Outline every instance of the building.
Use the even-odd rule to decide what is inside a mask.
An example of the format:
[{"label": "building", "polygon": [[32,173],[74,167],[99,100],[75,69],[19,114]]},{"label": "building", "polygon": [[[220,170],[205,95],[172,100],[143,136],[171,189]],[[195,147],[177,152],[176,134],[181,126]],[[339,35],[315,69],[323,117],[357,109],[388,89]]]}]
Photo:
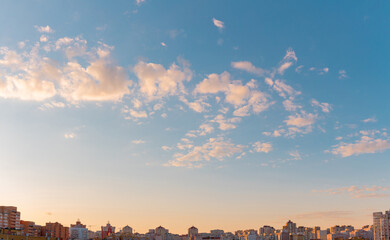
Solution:
[{"label": "building", "polygon": [[296,223],[294,223],[290,220],[285,224],[287,225],[283,226],[283,231],[288,233],[291,234],[297,233],[297,230]]},{"label": "building", "polygon": [[121,231],[121,235],[131,235],[133,234],[133,230],[130,226],[126,225],[128,226],[123,227]]},{"label": "building", "polygon": [[53,223],[49,222],[50,223],[46,223],[45,227],[43,228],[43,232],[42,234],[47,237],[56,238],[60,240],[65,240],[69,238],[69,227],[65,227],[61,224],[57,222]]},{"label": "building", "polygon": [[106,226],[102,226],[101,229],[101,237],[102,239],[106,239],[110,236],[115,234],[115,227],[110,225],[109,221]]},{"label": "building", "polygon": [[71,224],[70,231],[70,239],[75,240],[87,240],[88,238],[88,230],[86,227],[86,225],[81,224],[80,220],[79,220],[75,223],[77,224]]},{"label": "building", "polygon": [[168,236],[169,230],[164,228],[165,227],[160,226],[155,229],[155,239],[158,240],[167,240]]},{"label": "building", "polygon": [[389,240],[390,238],[390,210],[384,213],[380,212],[377,212],[373,213],[373,228],[374,240]]},{"label": "building", "polygon": [[14,229],[18,230],[21,228],[20,223],[20,212],[17,211],[17,207],[9,206],[0,206],[0,228],[7,229]]},{"label": "building", "polygon": [[188,231],[188,239],[191,240],[195,240],[198,235],[198,229],[195,227],[193,226],[189,228]]},{"label": "building", "polygon": [[21,219],[20,224],[22,232],[23,235],[28,236],[43,236],[41,230],[41,226],[35,225],[35,222],[30,221],[26,221],[22,220]]}]

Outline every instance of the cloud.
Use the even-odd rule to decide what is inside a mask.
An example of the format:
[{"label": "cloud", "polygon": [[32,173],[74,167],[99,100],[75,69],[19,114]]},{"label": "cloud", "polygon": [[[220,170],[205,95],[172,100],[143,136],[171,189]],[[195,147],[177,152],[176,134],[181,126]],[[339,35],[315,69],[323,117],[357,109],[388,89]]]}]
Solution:
[{"label": "cloud", "polygon": [[297,160],[302,160],[302,158],[299,152],[297,151],[299,150],[296,150],[289,153],[289,155],[293,158],[289,160],[299,161]]},{"label": "cloud", "polygon": [[228,119],[226,119],[222,114],[218,114],[214,119],[210,120],[210,122],[218,123],[219,125],[219,129],[223,130],[223,131],[232,129],[236,128],[236,125],[233,123],[237,123],[241,121],[241,118],[236,117]]},{"label": "cloud", "polygon": [[362,122],[367,123],[372,123],[377,122],[377,119],[374,117],[370,118],[369,118],[362,120]]},{"label": "cloud", "polygon": [[25,54],[19,54],[6,48],[0,48],[0,56],[3,55],[0,59],[0,71],[2,71],[2,75],[0,77],[0,97],[5,98],[14,98],[24,100],[42,101],[56,95],[57,91],[53,81],[58,77],[59,71],[55,65],[54,62],[46,58],[41,58],[38,54],[37,49],[39,45],[33,47],[32,52]]},{"label": "cloud", "polygon": [[216,73],[211,74],[201,82],[198,84],[196,86],[194,93],[200,93],[205,94],[209,93],[214,94],[223,91],[227,91],[230,83],[230,75],[228,72],[224,72],[221,74],[214,74]]},{"label": "cloud", "polygon": [[292,99],[296,96],[301,94],[301,92],[295,90],[284,82],[280,80],[276,80],[274,81],[270,78],[265,78],[265,83],[273,88],[281,97],[285,98],[290,97],[288,98]]},{"label": "cloud", "polygon": [[172,150],[172,147],[166,146],[162,146],[161,149],[165,151],[169,151]]},{"label": "cloud", "polygon": [[267,71],[261,68],[255,67],[251,62],[247,61],[241,61],[237,62],[232,62],[231,65],[234,68],[241,70],[247,71],[247,72],[255,74],[259,76],[264,76],[267,72]]},{"label": "cloud", "polygon": [[254,151],[258,152],[262,152],[267,153],[273,150],[273,147],[271,143],[262,143],[258,141],[256,142],[252,145],[254,150]]},{"label": "cloud", "polygon": [[348,77],[345,70],[339,70],[338,74],[339,72],[339,79],[344,79]]},{"label": "cloud", "polygon": [[278,73],[281,75],[283,75],[285,71],[286,70],[292,66],[296,61],[297,63],[298,58],[297,58],[295,53],[293,49],[291,48],[289,48],[286,52],[286,54],[283,59],[278,69]]},{"label": "cloud", "polygon": [[301,219],[349,219],[351,218],[352,212],[350,211],[322,211],[318,212],[312,212],[299,214],[294,216],[294,218]]},{"label": "cloud", "polygon": [[162,45],[160,46],[167,47],[166,43],[162,42],[160,44]]},{"label": "cloud", "polygon": [[390,149],[390,142],[386,139],[381,139],[379,138],[375,139],[372,137],[366,136],[362,136],[360,140],[358,140],[353,143],[345,143],[343,142],[336,145],[334,147],[331,151],[334,155],[339,155],[343,157],[348,157],[354,155],[358,155],[362,154],[373,153],[382,152],[388,149]]},{"label": "cloud", "polygon": [[74,139],[76,136],[76,134],[72,132],[73,133],[68,133],[64,134],[64,137],[67,139]]},{"label": "cloud", "polygon": [[172,64],[169,69],[165,69],[161,64],[150,63],[146,63],[141,61],[134,68],[134,72],[139,80],[139,89],[142,94],[150,101],[158,99],[162,99],[164,97],[182,94],[186,92],[183,84],[184,81],[190,81],[192,77],[192,72],[185,64],[182,68],[175,64]]},{"label": "cloud", "polygon": [[297,114],[288,116],[288,119],[284,121],[286,124],[290,126],[303,127],[313,125],[317,117],[317,115],[311,114],[310,113],[308,114],[303,111],[301,111],[300,115],[298,112]]},{"label": "cloud", "polygon": [[224,28],[224,22],[221,21],[214,18],[212,19],[213,23],[217,28],[222,29]]},{"label": "cloud", "polygon": [[328,103],[321,103],[314,99],[312,99],[311,102],[312,106],[320,107],[323,112],[328,113],[330,112],[331,108],[330,104]]},{"label": "cloud", "polygon": [[169,161],[165,166],[185,167],[190,168],[197,168],[202,167],[204,163],[214,159],[221,161],[225,160],[227,158],[235,157],[234,156],[243,152],[243,149],[247,146],[233,144],[229,140],[225,141],[221,138],[211,138],[204,144],[199,146],[195,146],[191,147],[187,153],[176,153],[174,156],[174,160]]},{"label": "cloud", "polygon": [[139,5],[147,0],[136,0],[136,4]]},{"label": "cloud", "polygon": [[122,112],[127,113],[129,113],[131,117],[136,118],[147,118],[148,116],[146,112],[144,111],[138,111],[131,109],[123,109]]},{"label": "cloud", "polygon": [[107,59],[98,59],[98,60],[91,62],[87,68],[82,67],[80,64],[74,61],[70,62],[64,67],[63,72],[64,73],[60,81],[61,89],[60,94],[69,101],[73,102],[82,101],[118,101],[126,94],[130,94],[129,87],[132,83],[128,78],[127,74],[123,68],[123,67],[115,65]]},{"label": "cloud", "polygon": [[40,42],[47,42],[48,41],[48,37],[46,35],[42,35],[40,38]]},{"label": "cloud", "polygon": [[132,143],[135,144],[139,145],[137,144],[142,144],[146,143],[146,141],[139,139],[135,140],[132,141]]},{"label": "cloud", "polygon": [[39,109],[44,111],[44,110],[56,108],[65,108],[66,106],[66,104],[62,102],[52,101],[45,103],[39,107]]},{"label": "cloud", "polygon": [[283,105],[285,109],[285,110],[290,111],[296,111],[296,110],[301,108],[301,106],[294,104],[293,101],[292,101],[288,99],[287,99],[283,101]]},{"label": "cloud", "polygon": [[186,104],[189,108],[197,112],[202,113],[200,112],[205,112],[207,107],[208,107],[212,106],[206,102],[204,98],[200,98],[196,100],[193,102],[189,102],[184,96],[180,96],[179,100]]},{"label": "cloud", "polygon": [[193,93],[195,94],[199,93],[206,94],[216,94],[222,91],[225,95],[225,102],[233,105],[236,109],[232,115],[239,116],[250,116],[250,110],[257,114],[267,109],[267,108],[274,103],[268,101],[268,95],[264,93],[254,89],[256,86],[256,81],[253,79],[244,85],[242,83],[240,80],[231,80],[229,72],[224,72],[221,74],[211,74],[201,82],[197,85]]},{"label": "cloud", "polygon": [[369,186],[358,186],[352,185],[350,186],[337,188],[333,188],[324,190],[314,190],[311,192],[318,193],[325,193],[329,195],[348,195],[352,198],[358,199],[363,198],[381,198],[390,197],[390,186],[379,186],[375,185]]},{"label": "cloud", "polygon": [[38,32],[43,33],[53,33],[54,31],[50,26],[46,25],[47,26],[34,26],[37,30]]}]

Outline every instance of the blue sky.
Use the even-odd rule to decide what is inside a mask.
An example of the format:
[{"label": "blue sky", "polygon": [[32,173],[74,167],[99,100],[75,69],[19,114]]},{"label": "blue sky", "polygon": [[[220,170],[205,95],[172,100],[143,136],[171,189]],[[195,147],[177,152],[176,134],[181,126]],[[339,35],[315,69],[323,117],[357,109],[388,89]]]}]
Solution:
[{"label": "blue sky", "polygon": [[117,226],[130,225],[141,232],[161,224],[176,232],[185,232],[188,226],[197,225],[202,232],[214,228],[222,228],[230,231],[269,224],[279,227],[289,218],[301,225],[329,226],[335,224],[371,224],[371,212],[386,209],[390,193],[389,170],[389,60],[389,3],[362,1],[267,1],[127,1],[72,1],[68,2],[42,1],[2,2],[0,10],[0,143],[0,162],[8,171],[0,175],[0,180],[7,183],[3,191],[6,205],[17,205],[22,210],[22,217],[42,223],[46,221],[60,221],[68,225],[78,218],[95,228],[109,220]]}]

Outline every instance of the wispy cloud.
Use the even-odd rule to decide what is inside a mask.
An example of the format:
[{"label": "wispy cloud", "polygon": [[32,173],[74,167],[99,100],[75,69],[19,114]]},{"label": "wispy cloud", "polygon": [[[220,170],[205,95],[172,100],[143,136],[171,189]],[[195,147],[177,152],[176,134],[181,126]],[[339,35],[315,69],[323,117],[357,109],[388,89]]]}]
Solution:
[{"label": "wispy cloud", "polygon": [[134,144],[138,144],[136,145],[140,144],[143,144],[147,142],[141,139],[136,139],[138,140],[132,140],[133,145]]},{"label": "wispy cloud", "polygon": [[370,117],[372,118],[369,118],[362,120],[362,122],[367,123],[372,123],[377,122],[377,119],[374,117]]},{"label": "wispy cloud", "polygon": [[311,192],[316,193],[325,193],[331,195],[347,195],[351,197],[356,199],[361,198],[379,198],[390,197],[390,186],[379,186],[375,185],[369,186],[358,186],[352,185],[347,187],[333,188],[322,190],[314,190]]},{"label": "wispy cloud", "polygon": [[345,219],[349,219],[352,217],[353,213],[354,212],[348,211],[339,211],[335,210],[337,211],[325,211],[315,212],[311,212],[295,215],[294,218],[301,219]]},{"label": "wispy cloud", "polygon": [[217,28],[222,29],[225,27],[224,24],[225,23],[221,21],[214,18],[212,19],[213,23]]}]

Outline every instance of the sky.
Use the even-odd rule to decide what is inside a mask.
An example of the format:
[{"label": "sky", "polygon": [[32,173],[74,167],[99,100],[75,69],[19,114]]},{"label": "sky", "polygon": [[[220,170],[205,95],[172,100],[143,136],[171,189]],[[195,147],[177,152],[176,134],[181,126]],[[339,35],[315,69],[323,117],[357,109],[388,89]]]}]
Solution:
[{"label": "sky", "polygon": [[202,232],[217,229],[232,231],[270,225],[279,228],[290,219],[299,225],[328,227],[338,224],[351,224],[357,227],[372,223],[372,212],[388,210],[390,193],[390,124],[390,62],[390,1],[245,1],[207,0],[189,1],[178,0],[68,1],[28,0],[22,1],[2,1],[0,9],[0,159],[1,205],[17,206],[23,219],[41,224],[57,221],[67,226],[79,219],[92,230],[97,230],[108,222],[119,228],[128,225],[141,233],[161,225],[176,233],[185,233],[192,224]]}]

